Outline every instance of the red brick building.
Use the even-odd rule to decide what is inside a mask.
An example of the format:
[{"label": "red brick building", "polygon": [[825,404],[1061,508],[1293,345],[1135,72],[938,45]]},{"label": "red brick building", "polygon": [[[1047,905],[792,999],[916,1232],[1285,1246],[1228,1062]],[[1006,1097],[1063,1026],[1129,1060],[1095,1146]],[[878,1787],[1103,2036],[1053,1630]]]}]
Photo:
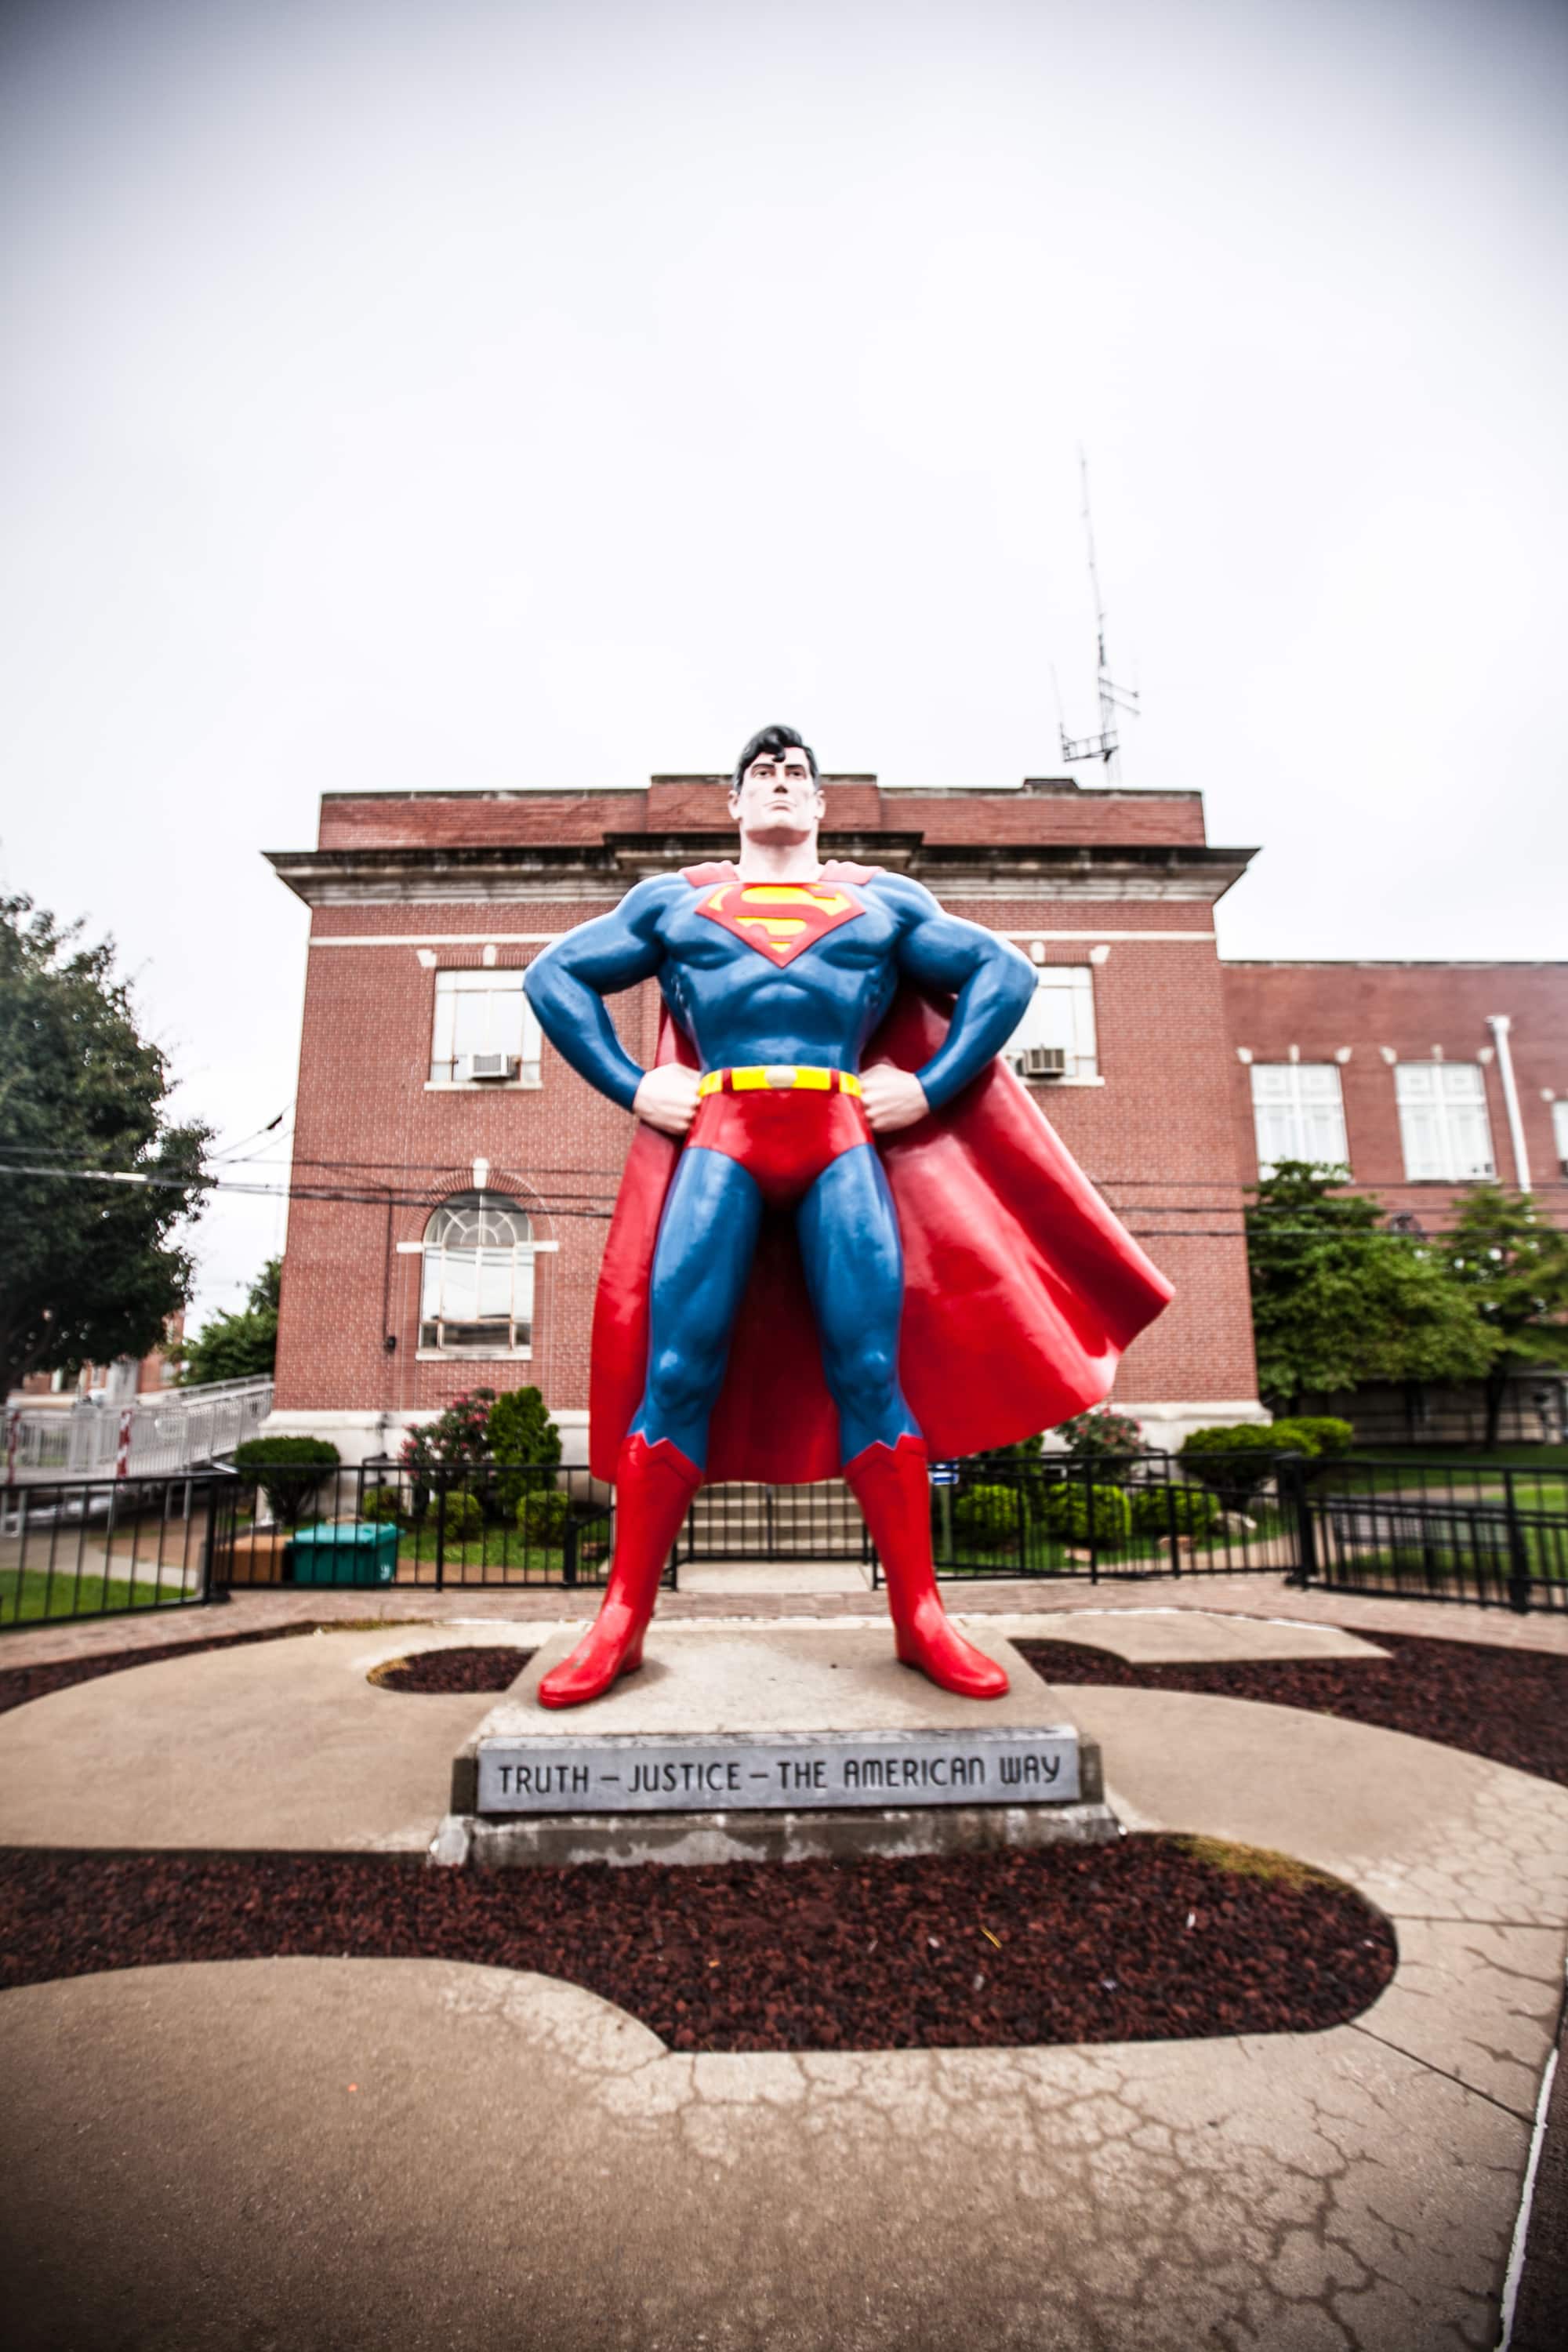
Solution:
[{"label": "red brick building", "polygon": [[[521,990],[521,971],[548,938],[613,906],[637,878],[727,853],[734,839],[722,778],[656,777],[646,793],[326,795],[315,851],[273,854],[271,863],[312,910],[274,1424],[332,1434],[347,1459],[379,1451],[465,1388],[538,1383],[563,1432],[569,1461],[584,1457],[591,1307],[598,1259],[631,1125],[543,1045]],[[1239,1207],[1258,1169],[1255,1117],[1276,1157],[1287,1132],[1326,1132],[1336,1108],[1348,1129],[1354,1180],[1428,1203],[1470,1175],[1406,1179],[1400,1135],[1430,1144],[1422,1169],[1479,1160],[1482,1109],[1507,1181],[1516,1174],[1496,1016],[1512,1014],[1512,1066],[1532,1175],[1559,1175],[1568,1094],[1568,967],[1228,965],[1218,961],[1213,909],[1253,854],[1206,843],[1201,796],[1029,781],[1014,793],[881,791],[872,776],[826,776],[823,854],[908,871],[953,911],[1013,938],[1037,966],[1040,985],[1014,1049],[1061,1137],[1176,1286],[1176,1302],[1127,1354],[1116,1392],[1154,1441],[1176,1442],[1193,1425],[1258,1413]],[[634,1056],[651,1057],[658,1002],[651,984],[615,1001],[615,1017]]]}]

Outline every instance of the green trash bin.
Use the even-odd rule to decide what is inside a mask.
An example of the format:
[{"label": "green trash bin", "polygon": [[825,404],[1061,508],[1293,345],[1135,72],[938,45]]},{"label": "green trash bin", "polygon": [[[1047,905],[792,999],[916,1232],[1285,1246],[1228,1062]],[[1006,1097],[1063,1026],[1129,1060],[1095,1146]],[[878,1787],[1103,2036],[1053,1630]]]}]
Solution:
[{"label": "green trash bin", "polygon": [[395,1580],[399,1531],[395,1523],[346,1521],[309,1523],[298,1529],[287,1548],[285,1572],[296,1585],[356,1587],[391,1585]]}]

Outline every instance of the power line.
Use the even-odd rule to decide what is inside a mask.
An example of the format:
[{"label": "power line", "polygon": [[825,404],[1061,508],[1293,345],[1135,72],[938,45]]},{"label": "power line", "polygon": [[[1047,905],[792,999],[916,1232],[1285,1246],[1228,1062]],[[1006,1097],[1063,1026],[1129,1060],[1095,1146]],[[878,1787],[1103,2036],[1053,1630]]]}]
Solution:
[{"label": "power line", "polygon": [[[390,1207],[431,1209],[428,1190],[410,1191],[386,1186],[358,1190],[349,1186],[260,1184],[205,1175],[190,1178],[161,1177],[142,1172],[34,1165],[0,1166],[0,1175],[45,1177],[61,1181],[113,1183],[175,1191],[315,1202],[331,1205],[363,1205],[384,1211]],[[606,1223],[614,1213],[613,1202],[596,1202],[590,1196],[540,1195],[540,1212],[552,1217]],[[1224,1226],[1130,1226],[1133,1239],[1216,1239],[1246,1242],[1249,1233],[1246,1223]],[[1269,1238],[1323,1239],[1333,1231],[1320,1224],[1272,1224],[1266,1229]],[[1262,1213],[1220,1202],[1192,1205],[1186,1214],[1219,1213],[1237,1218],[1285,1212]],[[1112,1213],[1128,1215],[1173,1213],[1156,1204],[1141,1204]],[[1440,1244],[1457,1230],[1451,1226],[1431,1230],[1425,1239]]]},{"label": "power line", "polygon": [[213,1155],[216,1160],[229,1160],[239,1152],[245,1145],[276,1130],[293,1108],[292,1098],[272,1119],[231,1144],[225,1145],[222,1150]]},{"label": "power line", "polygon": [[[102,1182],[146,1188],[256,1197],[309,1200],[338,1204],[372,1206],[381,1210],[399,1206],[429,1209],[432,1205],[427,1191],[400,1192],[393,1186],[357,1191],[348,1187],[270,1185],[239,1181],[202,1175],[187,1178],[163,1177],[142,1172],[14,1165],[0,1168],[0,1177],[26,1175],[71,1181]],[[565,1206],[542,1199],[545,1214],[608,1219],[611,1206]]]}]

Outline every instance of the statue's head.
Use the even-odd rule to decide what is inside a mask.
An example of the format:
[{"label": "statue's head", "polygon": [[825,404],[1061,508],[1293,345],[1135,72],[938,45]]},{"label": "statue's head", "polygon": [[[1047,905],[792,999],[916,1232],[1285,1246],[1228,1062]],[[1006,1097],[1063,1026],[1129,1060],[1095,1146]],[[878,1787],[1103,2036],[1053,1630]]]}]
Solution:
[{"label": "statue's head", "polygon": [[762,730],[748,741],[735,765],[728,806],[745,837],[784,845],[813,838],[826,809],[815,755],[795,729],[774,725]]}]

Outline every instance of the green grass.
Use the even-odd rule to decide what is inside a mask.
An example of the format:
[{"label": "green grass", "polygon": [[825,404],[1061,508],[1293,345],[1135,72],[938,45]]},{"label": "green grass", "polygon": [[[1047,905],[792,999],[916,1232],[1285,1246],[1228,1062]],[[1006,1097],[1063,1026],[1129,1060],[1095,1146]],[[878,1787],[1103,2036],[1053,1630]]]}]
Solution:
[{"label": "green grass", "polygon": [[[1380,1465],[1373,1470],[1323,1471],[1312,1481],[1316,1491],[1331,1488],[1344,1494],[1401,1494],[1415,1498],[1424,1496],[1436,1506],[1443,1504],[1451,1495],[1457,1505],[1472,1496],[1500,1502],[1506,1490],[1500,1467],[1495,1471],[1468,1464],[1453,1465],[1453,1476],[1414,1476],[1415,1462],[1404,1467]],[[1549,1471],[1543,1475],[1515,1475],[1512,1484],[1516,1507],[1521,1514],[1568,1517],[1568,1477]]]},{"label": "green grass", "polygon": [[[442,1551],[444,1570],[460,1575],[464,1569],[507,1571],[523,1580],[559,1581],[563,1574],[563,1548],[525,1539],[513,1525],[487,1526],[481,1537],[459,1543],[448,1532]],[[400,1571],[413,1564],[434,1566],[438,1553],[435,1527],[427,1525],[400,1533],[398,1559]],[[585,1579],[602,1572],[608,1550],[588,1557],[579,1556],[579,1575]],[[601,1526],[587,1540],[605,1545],[607,1529]]]},{"label": "green grass", "polygon": [[1294,1857],[1271,1850],[1244,1845],[1205,1835],[1192,1834],[1175,1837],[1170,1842],[1195,1862],[1233,1875],[1282,1885],[1297,1891],[1310,1886],[1338,1883]]},{"label": "green grass", "polygon": [[[954,1530],[951,1564],[944,1557],[941,1523],[933,1519],[933,1549],[939,1575],[1045,1576],[1080,1573],[1088,1564],[1088,1541],[1068,1544],[1034,1524],[1028,1528],[1023,1549],[978,1546]],[[1271,1505],[1255,1500],[1246,1515],[1256,1521],[1252,1529],[1215,1529],[1212,1535],[1199,1537],[1191,1553],[1183,1536],[1181,1560],[1194,1558],[1200,1565],[1226,1566],[1233,1550],[1239,1565],[1246,1565],[1252,1550],[1269,1542],[1280,1531],[1280,1515]],[[1106,1572],[1117,1567],[1170,1567],[1170,1546],[1154,1534],[1135,1534],[1100,1544],[1097,1566]]]},{"label": "green grass", "polygon": [[[1506,1593],[1510,1574],[1506,1559],[1444,1561],[1440,1557],[1430,1563],[1410,1553],[1367,1552],[1336,1559],[1312,1580],[1322,1589],[1352,1589],[1359,1584],[1401,1586],[1414,1598],[1427,1589],[1439,1599],[1443,1585],[1454,1584],[1462,1599],[1482,1587],[1498,1596]],[[1535,1553],[1531,1558],[1531,1582],[1552,1583],[1563,1580],[1563,1570]]]},{"label": "green grass", "polygon": [[1483,1446],[1400,1444],[1357,1446],[1355,1457],[1415,1466],[1419,1465],[1504,1467],[1568,1471],[1568,1444],[1501,1444],[1489,1451]]},{"label": "green grass", "polygon": [[195,1597],[185,1595],[180,1584],[166,1578],[161,1596],[151,1581],[131,1583],[87,1571],[80,1579],[60,1572],[51,1580],[44,1570],[0,1570],[0,1628],[20,1623],[48,1622],[81,1615],[178,1605]]}]

